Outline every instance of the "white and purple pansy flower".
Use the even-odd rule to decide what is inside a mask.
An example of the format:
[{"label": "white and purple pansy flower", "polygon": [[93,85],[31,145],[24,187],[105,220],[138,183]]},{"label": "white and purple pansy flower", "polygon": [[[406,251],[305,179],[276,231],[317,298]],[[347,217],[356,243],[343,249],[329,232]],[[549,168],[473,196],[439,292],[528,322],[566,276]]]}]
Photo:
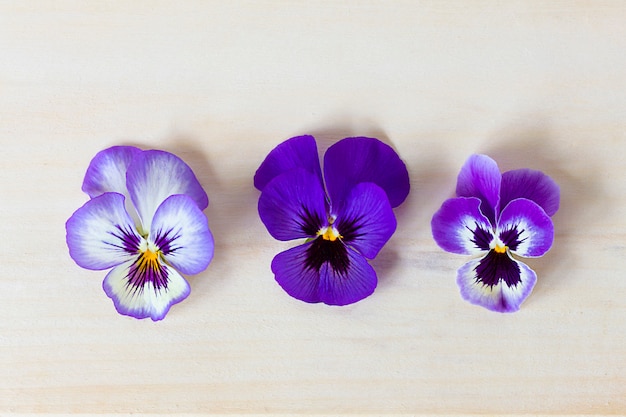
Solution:
[{"label": "white and purple pansy flower", "polygon": [[171,306],[185,299],[190,293],[189,283],[179,274],[197,274],[208,266],[213,256],[214,242],[203,211],[208,205],[208,197],[189,166],[172,153],[155,150],[144,150],[129,146],[117,146],[99,152],[90,163],[85,176],[82,189],[91,199],[75,212],[66,223],[67,243],[71,257],[81,267],[93,270],[110,270],[103,281],[103,289],[112,300],[119,313],[141,319],[149,317],[154,321],[163,319]]},{"label": "white and purple pansy flower", "polygon": [[476,256],[457,271],[457,281],[462,297],[469,302],[497,312],[516,312],[533,289],[537,278],[535,272],[525,264],[513,258],[512,254],[524,257],[538,257],[544,255],[553,245],[554,229],[551,217],[559,208],[560,191],[558,186],[551,178],[540,171],[521,169],[501,173],[495,161],[484,155],[472,155],[463,166],[458,176],[456,191],[458,197],[446,200],[433,217],[431,223],[434,240],[443,249],[449,252]]},{"label": "white and purple pansy flower", "polygon": [[354,303],[372,294],[377,285],[377,274],[367,260],[376,256],[395,231],[396,221],[392,208],[402,204],[409,192],[409,177],[405,165],[393,149],[377,139],[361,137],[346,138],[329,147],[324,156],[324,167],[322,175],[316,142],[313,136],[306,135],[292,138],[282,143],[270,152],[258,169],[254,178],[254,186],[261,191],[258,206],[259,215],[271,235],[279,240],[307,239],[304,243],[278,254],[272,261],[271,268],[279,285],[292,297],[310,303],[322,302],[331,305],[345,305]]}]

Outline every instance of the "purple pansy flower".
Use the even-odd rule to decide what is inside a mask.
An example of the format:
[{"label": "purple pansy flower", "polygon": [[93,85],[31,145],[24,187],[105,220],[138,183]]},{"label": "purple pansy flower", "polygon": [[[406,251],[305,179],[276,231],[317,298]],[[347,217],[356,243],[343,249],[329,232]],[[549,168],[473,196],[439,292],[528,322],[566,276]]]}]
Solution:
[{"label": "purple pansy flower", "polygon": [[254,180],[254,186],[262,192],[258,204],[259,215],[271,235],[279,240],[307,239],[303,244],[278,254],[270,264],[276,280],[289,295],[306,302],[314,303],[321,302],[332,305],[344,305],[356,302],[372,294],[377,284],[377,275],[367,260],[375,257],[395,231],[396,221],[392,208],[401,204],[409,193],[409,181],[407,169],[394,150],[377,139],[361,137],[343,139],[330,147],[324,155],[324,170],[322,175],[315,137],[306,135],[292,138],[284,142],[271,151],[257,171]]},{"label": "purple pansy flower", "polygon": [[554,228],[550,217],[556,213],[559,207],[560,189],[551,178],[539,171],[520,169],[501,173],[495,161],[484,155],[472,155],[466,162],[459,173],[456,190],[457,198],[448,199],[434,215],[431,223],[434,240],[442,249],[454,253],[479,256],[461,267],[457,273],[457,282],[463,299],[497,312],[516,312],[535,286],[536,273],[525,264],[513,258],[512,253],[524,257],[539,257],[546,253],[553,244]]},{"label": "purple pansy flower", "polygon": [[66,223],[67,242],[71,256],[80,267],[93,270],[111,269],[104,279],[103,289],[112,300],[119,313],[137,318],[149,317],[154,321],[163,319],[172,305],[185,299],[190,291],[189,284],[177,271],[187,274],[196,274],[204,270],[212,260],[214,245],[206,217],[202,212],[208,205],[208,198],[189,166],[176,156],[167,152],[155,150],[143,151],[131,146],[117,146],[99,152],[89,164],[82,187],[91,199],[75,212]]}]

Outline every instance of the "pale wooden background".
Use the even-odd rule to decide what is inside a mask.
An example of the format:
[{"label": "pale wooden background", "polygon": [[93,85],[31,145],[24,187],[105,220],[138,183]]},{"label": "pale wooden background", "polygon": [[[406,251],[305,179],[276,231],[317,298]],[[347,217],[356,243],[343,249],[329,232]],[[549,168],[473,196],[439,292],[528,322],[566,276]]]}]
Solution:
[{"label": "pale wooden background", "polygon": [[[626,413],[626,28],[626,2],[544,1],[379,2],[375,1],[133,2],[0,2],[0,237],[0,412],[107,413],[353,413]],[[393,145],[409,166],[413,191],[397,213],[399,229],[374,263],[381,279],[373,297],[346,308],[304,304],[288,297],[275,283],[269,268],[272,256],[290,245],[272,240],[258,218],[252,176],[267,152],[284,139],[304,133],[315,134],[324,146],[350,134],[376,136]],[[195,169],[212,202],[206,212],[217,242],[215,260],[205,272],[190,278],[193,293],[160,323],[119,316],[100,287],[105,273],[82,270],[67,256],[64,222],[87,198],[79,191],[86,166],[95,152],[117,143],[175,151]],[[429,222],[433,212],[453,193],[457,171],[469,153],[489,153],[505,169],[528,167],[544,170],[562,186],[562,208],[554,218],[557,232],[555,246],[544,258],[528,262],[540,276],[533,294],[515,315],[498,315],[462,302],[453,279],[464,258],[440,251],[431,239]]]}]

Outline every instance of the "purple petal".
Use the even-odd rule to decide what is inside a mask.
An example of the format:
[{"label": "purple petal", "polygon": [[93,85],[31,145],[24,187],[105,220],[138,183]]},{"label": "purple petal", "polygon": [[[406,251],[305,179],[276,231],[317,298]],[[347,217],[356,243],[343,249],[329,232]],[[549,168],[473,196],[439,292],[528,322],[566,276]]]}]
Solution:
[{"label": "purple petal", "polygon": [[558,185],[547,175],[542,172],[528,169],[519,169],[506,172],[502,174],[501,197],[500,207],[504,208],[510,202],[519,198],[523,198],[534,201],[543,209],[549,217],[553,215],[559,210],[560,190]]},{"label": "purple petal", "polygon": [[116,193],[105,193],[90,200],[75,212],[66,223],[66,239],[70,255],[79,266],[87,269],[98,270],[107,269],[120,264],[131,258],[137,251],[141,237],[137,234],[134,225],[125,208],[123,195]]},{"label": "purple petal", "polygon": [[126,172],[134,157],[142,152],[139,148],[128,146],[115,146],[99,152],[91,161],[86,173],[82,186],[82,190],[92,198],[107,192],[114,192],[119,193],[128,197],[128,192],[126,184]]},{"label": "purple petal", "polygon": [[385,191],[392,207],[397,207],[404,201],[410,190],[408,172],[404,163],[390,146],[374,138],[355,137],[341,140],[330,147],[326,152],[324,158],[324,175],[330,199],[333,204],[339,206],[343,204],[351,189],[357,184],[363,182],[375,183]]},{"label": "purple petal", "polygon": [[150,238],[162,252],[165,260],[174,267],[185,274],[196,274],[204,270],[212,260],[214,249],[214,243],[212,235],[209,229],[207,218],[192,199],[185,195],[174,195],[169,197],[158,207],[153,220]]},{"label": "purple petal", "polygon": [[502,176],[495,161],[486,155],[472,155],[464,164],[458,176],[456,191],[457,196],[462,197],[475,197],[480,199],[482,203],[480,207],[481,210],[494,225],[497,211],[498,213],[499,207],[501,180]]},{"label": "purple petal", "polygon": [[349,261],[346,272],[340,270],[334,269],[330,263],[325,263],[320,269],[320,275],[319,290],[320,300],[326,304],[333,305],[345,305],[354,303],[367,297],[373,293],[377,285],[377,277],[375,271],[363,256],[348,247],[347,253]]},{"label": "purple petal", "polygon": [[186,163],[176,156],[167,152],[154,150],[143,152],[135,157],[127,172],[127,185],[134,204],[142,221],[142,227],[145,232],[149,231],[152,219],[157,208],[167,197],[177,194],[184,194],[189,196],[198,206],[200,210],[204,210],[208,205],[208,197],[191,169]]},{"label": "purple petal", "polygon": [[[277,255],[272,262],[272,270],[278,283],[288,294],[297,299],[311,303],[322,302],[332,305],[344,305],[356,302],[372,294],[377,284],[376,274],[365,258],[350,248],[343,247],[345,259],[339,266],[335,264],[333,259],[317,263],[318,259],[311,259],[312,256],[325,256],[318,254],[312,254],[316,243],[324,243],[320,237],[316,240],[290,249]],[[335,244],[340,245],[338,239]]]},{"label": "purple petal", "polygon": [[314,137],[309,135],[305,135],[292,138],[283,142],[274,148],[267,156],[258,169],[254,177],[254,185],[258,190],[263,191],[266,185],[274,178],[290,170],[297,168],[302,168],[317,176],[321,184],[322,178],[317,147]]},{"label": "purple petal", "polygon": [[552,245],[554,236],[554,229],[553,224],[549,216],[535,203],[529,200],[523,199],[512,200],[502,212],[498,226],[498,234],[503,243],[508,247],[511,252],[524,257],[536,257],[541,256],[547,252]]},{"label": "purple petal", "polygon": [[310,242],[305,244],[292,248],[275,256],[271,264],[271,268],[277,282],[289,295],[297,299],[310,303],[315,303],[320,302],[319,289],[319,271],[307,265],[307,252],[313,244]]},{"label": "purple petal", "polygon": [[446,200],[441,207],[433,216],[431,223],[431,227],[434,240],[441,248],[449,252],[460,254],[479,254],[489,249],[493,238],[491,225],[488,219],[481,212],[479,208],[481,204],[480,199],[473,198],[455,198]]},{"label": "purple petal", "polygon": [[463,299],[473,304],[479,305],[490,310],[498,312],[513,312],[519,310],[521,304],[528,296],[531,292],[536,282],[536,275],[533,270],[523,263],[515,260],[511,260],[519,266],[520,276],[517,285],[510,286],[502,280],[498,281],[495,285],[488,285],[477,279],[476,269],[481,261],[480,259],[475,259],[463,265],[458,271],[457,276],[457,282]]},{"label": "purple petal", "polygon": [[370,259],[374,258],[393,234],[396,228],[396,220],[385,191],[374,183],[360,183],[352,189],[344,205],[337,213],[335,226],[345,243],[353,247],[364,256]]},{"label": "purple petal", "polygon": [[186,280],[172,268],[166,265],[162,265],[167,285],[158,285],[153,280],[145,279],[142,285],[138,285],[138,280],[130,281],[129,276],[133,267],[135,260],[131,260],[115,268],[108,273],[103,282],[103,288],[106,294],[113,300],[116,310],[121,314],[141,319],[149,317],[154,321],[162,320],[168,312],[171,306],[185,299],[190,294],[190,288]]},{"label": "purple petal", "polygon": [[271,235],[275,238],[281,240],[290,240],[300,238],[315,237],[320,228],[327,224],[327,217],[325,203],[325,195],[319,178],[314,174],[303,169],[294,169],[275,178],[265,187],[259,199],[258,208],[260,217]]}]

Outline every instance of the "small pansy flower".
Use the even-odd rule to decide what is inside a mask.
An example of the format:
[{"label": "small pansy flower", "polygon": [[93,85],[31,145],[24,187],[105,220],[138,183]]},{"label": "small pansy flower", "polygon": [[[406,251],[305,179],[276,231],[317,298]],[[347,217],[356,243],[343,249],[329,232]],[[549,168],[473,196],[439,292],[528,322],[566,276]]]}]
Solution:
[{"label": "small pansy flower", "polygon": [[155,321],[163,319],[172,305],[185,299],[190,293],[189,283],[178,273],[196,274],[204,270],[212,260],[214,245],[206,217],[202,212],[208,205],[208,198],[189,166],[176,156],[167,152],[155,150],[143,151],[131,146],[117,146],[102,151],[95,156],[87,169],[82,189],[91,199],[75,212],[66,223],[67,243],[71,256],[80,267],[93,270],[111,269],[103,280],[103,289],[112,300],[119,313],[141,319],[148,317]]},{"label": "small pansy flower", "polygon": [[271,235],[278,240],[306,239],[305,243],[278,254],[272,261],[271,268],[279,285],[292,297],[311,303],[321,302],[332,305],[344,305],[356,302],[372,294],[377,284],[376,273],[368,261],[376,256],[395,231],[396,221],[392,208],[401,204],[409,193],[409,179],[406,167],[392,148],[376,139],[361,137],[343,139],[330,147],[324,155],[324,169],[322,174],[315,138],[307,135],[289,139],[272,150],[257,170],[254,180],[255,187],[261,191],[258,206],[259,215]]},{"label": "small pansy flower", "polygon": [[484,155],[472,155],[466,162],[459,173],[456,190],[457,198],[448,199],[434,215],[431,223],[434,240],[443,249],[449,252],[476,256],[457,271],[457,282],[463,299],[497,312],[516,312],[533,289],[537,278],[535,272],[525,264],[513,258],[513,254],[523,257],[539,257],[546,253],[553,244],[554,230],[551,218],[559,208],[560,189],[550,177],[539,171],[524,169],[508,171],[501,174],[495,161]]}]

